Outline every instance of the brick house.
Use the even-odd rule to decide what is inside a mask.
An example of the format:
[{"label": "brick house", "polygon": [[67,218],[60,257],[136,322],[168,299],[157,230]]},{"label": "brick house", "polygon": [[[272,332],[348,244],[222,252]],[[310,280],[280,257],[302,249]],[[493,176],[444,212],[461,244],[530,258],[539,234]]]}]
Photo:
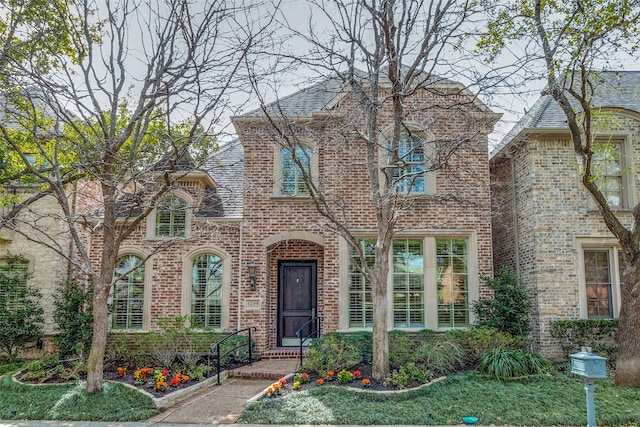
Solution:
[{"label": "brick house", "polygon": [[[295,330],[312,317],[323,317],[322,332],[369,330],[372,325],[371,291],[359,273],[350,268],[350,252],[347,243],[327,227],[301,181],[290,150],[281,146],[272,126],[258,110],[232,119],[239,138],[214,154],[205,171],[184,175],[177,187],[120,250],[119,269],[140,263],[139,275],[129,274],[115,286],[112,331],[156,330],[158,317],[189,315],[194,323],[220,330],[254,328],[258,351],[298,345]],[[401,217],[393,247],[393,267],[389,277],[390,313],[392,327],[408,330],[462,328],[473,321],[469,303],[488,293],[479,276],[493,274],[487,136],[499,117],[468,94],[460,93],[461,86],[446,81],[439,89],[449,96],[438,96],[425,90],[417,92],[407,105],[410,115],[403,138],[414,153],[411,166],[424,169],[429,155],[443,141],[464,141],[446,167],[425,173],[401,196],[410,201]],[[338,131],[352,124],[358,110],[355,99],[333,80],[329,79],[287,97],[270,107],[281,112],[299,128],[297,154],[303,155],[313,178],[326,192],[343,199],[350,229],[366,242],[375,235],[375,220],[368,190],[364,147],[353,135],[343,139]],[[180,241],[157,253],[152,251],[159,240],[178,237]],[[452,108],[428,109],[437,102]],[[100,236],[96,236],[93,252],[98,253]],[[380,128],[381,142],[388,129]],[[387,108],[381,114],[388,119],[390,112]],[[255,278],[249,275],[249,266],[255,271]],[[208,192],[216,197],[202,197]]]},{"label": "brick house", "polygon": [[[548,355],[557,355],[558,348],[549,333],[552,320],[618,317],[620,303],[620,271],[622,259],[616,239],[607,229],[591,196],[582,186],[565,117],[551,97],[547,95],[540,98],[492,153],[490,162],[492,187],[494,267],[508,266],[516,271],[532,293],[535,307],[532,319],[534,343],[538,350]],[[640,72],[611,72],[601,74],[602,82],[595,94],[593,101],[603,114],[596,131],[598,155],[596,169],[601,175],[600,180],[610,203],[623,223],[631,224],[632,210],[640,198],[636,164],[640,152]]]},{"label": "brick house", "polygon": [[[323,317],[322,332],[371,330],[372,324],[371,288],[351,264],[348,243],[330,230],[301,181],[290,149],[283,147],[276,132],[259,110],[232,119],[239,139],[222,145],[202,170],[178,173],[177,185],[160,202],[155,210],[121,246],[116,271],[134,270],[117,281],[112,296],[111,332],[133,332],[158,330],[160,317],[190,316],[192,326],[225,331],[253,327],[258,351],[298,345],[295,330],[312,317]],[[488,136],[499,117],[456,83],[441,80],[428,90],[419,90],[405,103],[408,114],[401,142],[405,164],[402,172],[424,172],[397,179],[398,197],[404,204],[390,256],[389,293],[389,319],[394,328],[410,331],[426,328],[442,330],[473,324],[470,302],[490,293],[479,277],[493,273],[488,148]],[[303,156],[314,181],[335,199],[342,200],[349,228],[369,251],[377,227],[370,197],[364,145],[349,130],[363,126],[358,105],[352,94],[331,78],[273,103],[269,111],[279,111],[298,129],[296,155]],[[381,113],[380,143],[385,144],[391,122],[391,107],[385,103]],[[456,145],[444,167],[430,168],[444,144]],[[99,227],[89,238],[92,259],[99,260],[101,240]],[[34,269],[43,268],[35,262]]]}]

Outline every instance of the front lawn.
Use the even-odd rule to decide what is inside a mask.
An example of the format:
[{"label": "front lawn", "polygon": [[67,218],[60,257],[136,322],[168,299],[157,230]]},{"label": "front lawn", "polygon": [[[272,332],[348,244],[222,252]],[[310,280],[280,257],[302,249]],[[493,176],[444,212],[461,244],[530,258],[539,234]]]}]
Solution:
[{"label": "front lawn", "polygon": [[131,421],[146,420],[161,411],[154,406],[150,398],[143,395],[138,391],[119,384],[106,382],[101,393],[87,395],[85,391],[85,383],[80,381],[54,385],[30,385],[17,383],[12,380],[10,373],[0,377],[0,419],[8,420],[12,419],[33,420],[76,420],[99,421]]},{"label": "front lawn", "polygon": [[[354,392],[344,388],[324,386],[302,391],[289,393],[285,396],[264,399],[249,407],[237,422],[241,423],[262,424],[345,424],[368,425],[374,424],[401,425],[460,425],[464,416],[477,416],[481,425],[543,426],[580,425],[586,424],[586,401],[582,379],[559,373],[554,375],[522,381],[500,382],[475,373],[467,373],[451,376],[445,380],[419,390],[390,395]],[[596,414],[598,426],[635,425],[640,424],[640,389],[615,387],[609,380],[598,380],[595,387]]]}]

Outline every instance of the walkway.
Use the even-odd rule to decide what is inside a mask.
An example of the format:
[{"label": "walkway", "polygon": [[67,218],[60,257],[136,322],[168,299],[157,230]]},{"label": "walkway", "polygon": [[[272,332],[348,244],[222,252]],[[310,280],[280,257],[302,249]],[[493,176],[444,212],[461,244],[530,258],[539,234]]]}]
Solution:
[{"label": "walkway", "polygon": [[263,360],[256,362],[252,365],[239,368],[229,372],[229,377],[221,383],[190,397],[150,419],[150,423],[171,423],[183,425],[188,424],[231,424],[235,422],[245,408],[248,401],[255,397],[277,380],[295,372],[297,365],[297,360],[289,359]]}]

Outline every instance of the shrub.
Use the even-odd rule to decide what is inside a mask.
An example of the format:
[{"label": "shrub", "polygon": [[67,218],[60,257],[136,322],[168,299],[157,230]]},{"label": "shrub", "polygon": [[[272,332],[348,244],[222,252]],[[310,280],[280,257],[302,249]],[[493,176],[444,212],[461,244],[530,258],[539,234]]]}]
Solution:
[{"label": "shrub", "polygon": [[78,357],[84,358],[85,355],[89,353],[92,339],[92,326],[93,318],[91,310],[91,290],[84,290],[77,282],[69,280],[64,282],[59,286],[57,295],[54,300],[54,311],[53,316],[61,333],[52,338],[57,345],[58,351],[61,358]]},{"label": "shrub", "polygon": [[416,355],[415,351],[416,345],[416,340],[412,339],[407,332],[399,330],[392,330],[389,334],[389,350],[390,364],[394,367],[399,367],[416,361]]},{"label": "shrub", "polygon": [[538,354],[517,350],[504,349],[499,347],[490,350],[482,356],[478,369],[481,372],[500,380],[518,379],[534,375],[550,374],[553,370],[553,365],[549,360]]},{"label": "shrub", "polygon": [[357,346],[345,339],[345,334],[339,333],[329,333],[319,338],[314,339],[306,354],[303,369],[315,373],[322,373],[330,370],[338,372],[343,369],[349,369],[360,363],[362,358]]},{"label": "shrub", "polygon": [[344,340],[351,345],[355,346],[361,355],[363,359],[370,357],[372,353],[372,346],[373,336],[371,332],[367,331],[359,331],[354,333],[344,334]]},{"label": "shrub", "polygon": [[618,319],[582,319],[578,320],[561,320],[552,322],[550,332],[552,337],[559,339],[561,348],[566,355],[580,351],[582,346],[587,346],[592,348],[594,352],[602,355],[612,360],[617,359],[617,337]]},{"label": "shrub", "polygon": [[517,349],[526,349],[527,342],[524,337],[511,335],[510,333],[501,331],[495,328],[487,326],[477,326],[464,329],[447,331],[445,335],[455,342],[459,344],[464,351],[467,364],[476,367],[479,362],[481,355],[487,351],[494,348]]},{"label": "shrub", "polygon": [[443,374],[454,372],[466,364],[467,356],[465,351],[456,340],[452,339],[447,334],[440,334],[427,337],[421,342],[415,352],[417,362]]},{"label": "shrub", "polygon": [[520,336],[528,337],[530,333],[529,315],[531,314],[533,307],[529,292],[515,273],[508,268],[503,267],[496,278],[483,277],[488,287],[494,291],[494,297],[489,299],[482,299],[473,303],[472,310],[480,320],[479,325],[493,327],[501,331]]},{"label": "shrub", "polygon": [[428,382],[431,376],[431,371],[421,367],[413,363],[407,363],[391,373],[387,380],[391,384],[400,389],[404,388],[408,385],[410,381],[414,380],[424,384],[424,383]]}]

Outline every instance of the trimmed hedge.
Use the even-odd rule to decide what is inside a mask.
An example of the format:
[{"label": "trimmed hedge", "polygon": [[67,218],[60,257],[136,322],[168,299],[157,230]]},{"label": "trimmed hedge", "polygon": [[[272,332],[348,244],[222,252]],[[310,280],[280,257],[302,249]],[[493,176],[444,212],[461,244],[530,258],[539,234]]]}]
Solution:
[{"label": "trimmed hedge", "polygon": [[583,346],[591,347],[594,352],[611,360],[617,358],[617,337],[618,319],[581,319],[577,320],[559,320],[551,323],[551,336],[559,340],[561,349],[567,356],[572,353],[579,352]]}]

